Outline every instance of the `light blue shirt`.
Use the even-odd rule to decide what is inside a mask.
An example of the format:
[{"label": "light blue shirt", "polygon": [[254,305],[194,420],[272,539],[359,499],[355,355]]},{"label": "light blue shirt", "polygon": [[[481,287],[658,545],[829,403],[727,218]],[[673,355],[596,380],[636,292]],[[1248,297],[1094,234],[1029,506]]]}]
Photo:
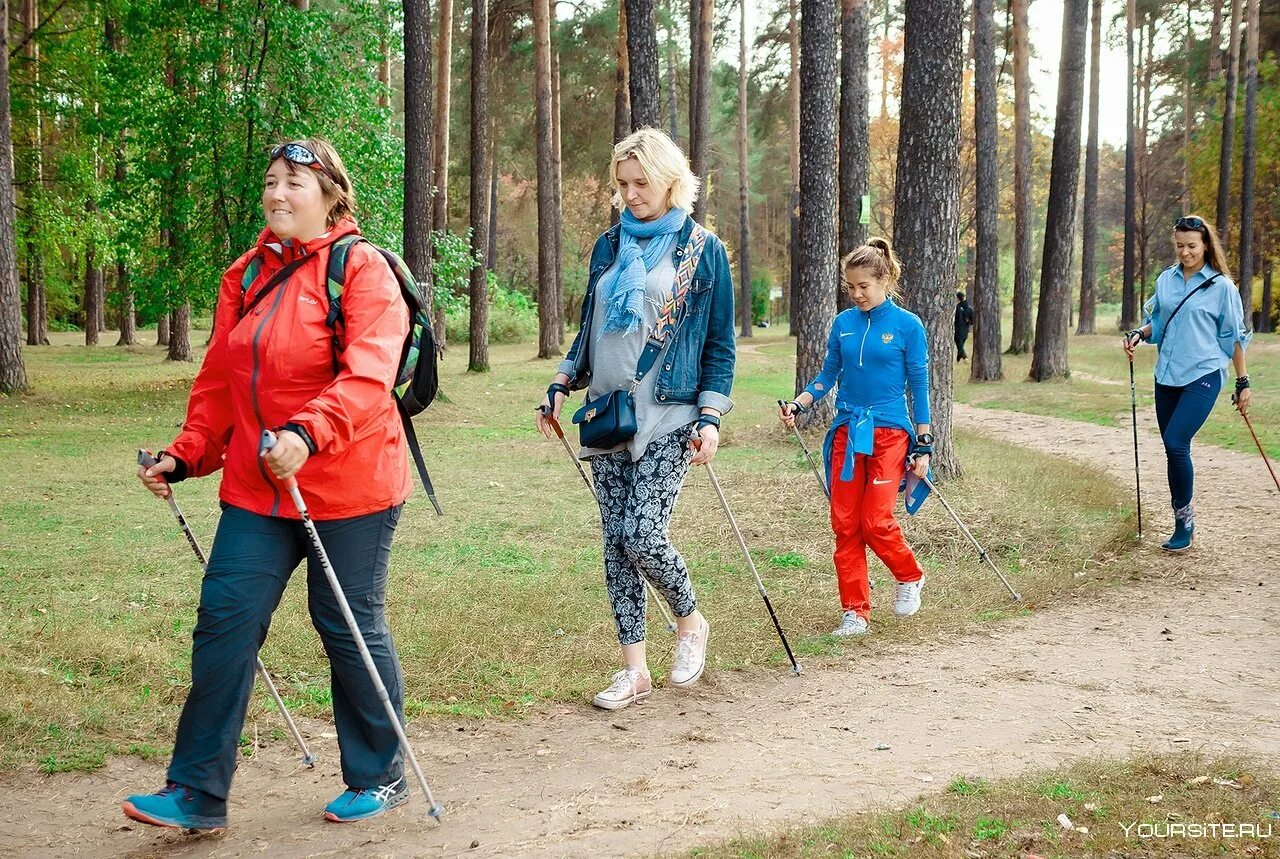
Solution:
[{"label": "light blue shirt", "polygon": [[[1155,291],[1144,307],[1145,321],[1151,324],[1150,342],[1159,348],[1154,374],[1157,383],[1168,386],[1185,386],[1213,371],[1218,371],[1225,385],[1226,369],[1233,356],[1236,343],[1246,346],[1250,337],[1245,331],[1242,303],[1238,290],[1230,278],[1220,274],[1207,263],[1189,278],[1184,278],[1181,265],[1175,264],[1158,275]],[[1185,297],[1216,274],[1220,275],[1212,283],[1189,298],[1170,323],[1170,317]]]}]

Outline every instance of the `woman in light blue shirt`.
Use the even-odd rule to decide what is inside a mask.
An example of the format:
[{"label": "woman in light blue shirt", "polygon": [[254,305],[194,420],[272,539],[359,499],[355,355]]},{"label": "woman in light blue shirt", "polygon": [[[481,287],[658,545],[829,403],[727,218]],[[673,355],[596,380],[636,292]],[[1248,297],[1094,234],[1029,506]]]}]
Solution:
[{"label": "woman in light blue shirt", "polygon": [[1176,554],[1190,549],[1194,530],[1194,473],[1190,454],[1191,440],[1207,418],[1226,379],[1226,366],[1232,363],[1237,374],[1232,401],[1239,412],[1247,414],[1251,393],[1245,358],[1247,341],[1241,297],[1229,275],[1224,254],[1214,228],[1202,218],[1187,215],[1174,223],[1174,247],[1179,262],[1159,274],[1154,293],[1145,306],[1146,323],[1141,327],[1125,334],[1124,347],[1131,360],[1137,344],[1144,341],[1157,345],[1158,355],[1155,367],[1155,402],[1157,418],[1166,451],[1168,478],[1175,521],[1175,532],[1161,547]]}]

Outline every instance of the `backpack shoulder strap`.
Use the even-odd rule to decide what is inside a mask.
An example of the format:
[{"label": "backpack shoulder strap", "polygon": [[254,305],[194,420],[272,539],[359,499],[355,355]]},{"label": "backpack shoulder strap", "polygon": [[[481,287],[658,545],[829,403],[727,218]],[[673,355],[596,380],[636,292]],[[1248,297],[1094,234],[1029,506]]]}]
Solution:
[{"label": "backpack shoulder strap", "polygon": [[341,300],[345,284],[346,266],[352,247],[365,239],[362,235],[350,234],[340,238],[331,245],[326,275],[326,290],[329,301],[329,309],[325,323],[331,328],[335,328],[342,317],[341,308]]}]

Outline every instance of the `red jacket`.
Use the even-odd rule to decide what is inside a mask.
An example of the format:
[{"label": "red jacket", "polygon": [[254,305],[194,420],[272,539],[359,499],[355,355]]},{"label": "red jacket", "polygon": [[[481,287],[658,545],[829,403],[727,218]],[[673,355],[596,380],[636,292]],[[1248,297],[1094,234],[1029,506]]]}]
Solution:
[{"label": "red jacket", "polygon": [[[362,242],[351,248],[335,349],[334,330],[325,321],[329,306],[325,282],[330,246],[339,237],[359,231],[354,219],[342,219],[329,233],[310,242],[285,245],[266,229],[255,247],[241,257],[223,274],[212,341],[194,383],[183,430],[166,451],[181,461],[178,476],[202,476],[224,469],[219,496],[224,502],[262,515],[299,518],[285,490],[257,455],[261,432],[292,422],[306,429],[317,449],[296,476],[313,519],[341,519],[381,511],[405,501],[411,489],[404,430],[390,391],[409,328],[409,314],[392,271],[374,247]],[[299,256],[312,256],[241,319],[243,313],[274,273]],[[245,287],[245,272],[260,259],[260,268]]]}]

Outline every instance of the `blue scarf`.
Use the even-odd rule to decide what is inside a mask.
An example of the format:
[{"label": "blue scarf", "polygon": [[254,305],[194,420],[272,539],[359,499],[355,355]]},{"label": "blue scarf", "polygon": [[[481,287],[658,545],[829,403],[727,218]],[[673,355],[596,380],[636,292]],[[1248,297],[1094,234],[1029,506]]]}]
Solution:
[{"label": "blue scarf", "polygon": [[[625,208],[620,217],[621,228],[619,246],[612,277],[605,275],[597,288],[605,304],[605,318],[603,330],[633,332],[637,330],[643,317],[644,302],[647,274],[671,252],[676,236],[683,227],[688,214],[685,210],[673,207],[661,217],[652,221],[642,221],[636,218]],[[642,238],[652,239],[642,251],[637,241]]]}]

